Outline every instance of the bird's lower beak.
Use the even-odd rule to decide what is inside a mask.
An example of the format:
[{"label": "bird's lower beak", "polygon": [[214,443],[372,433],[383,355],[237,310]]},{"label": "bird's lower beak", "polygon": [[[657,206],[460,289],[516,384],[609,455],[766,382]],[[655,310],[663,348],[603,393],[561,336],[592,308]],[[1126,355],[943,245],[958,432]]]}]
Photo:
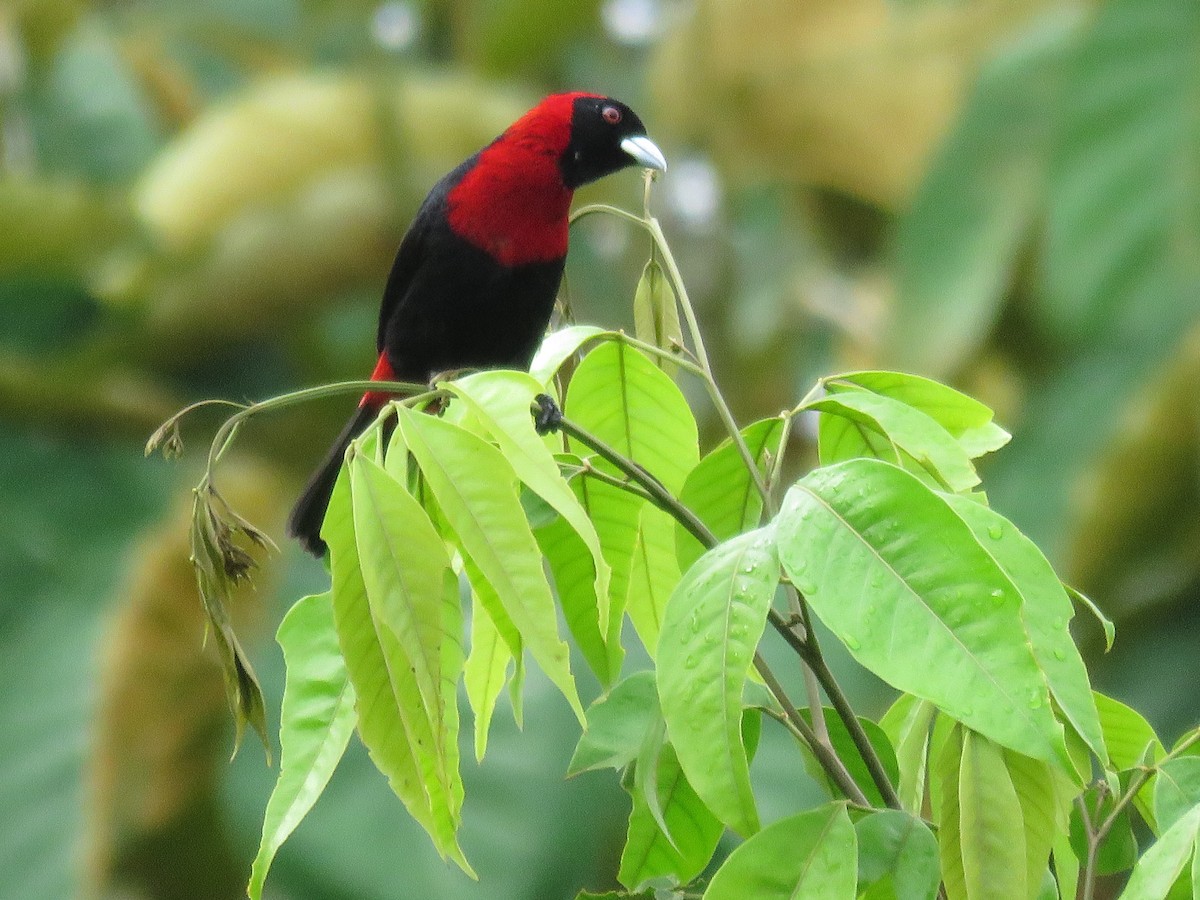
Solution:
[{"label": "bird's lower beak", "polygon": [[665,158],[660,149],[647,137],[643,135],[639,135],[626,138],[620,142],[620,148],[637,163],[646,168],[662,172],[666,172],[667,164]]}]

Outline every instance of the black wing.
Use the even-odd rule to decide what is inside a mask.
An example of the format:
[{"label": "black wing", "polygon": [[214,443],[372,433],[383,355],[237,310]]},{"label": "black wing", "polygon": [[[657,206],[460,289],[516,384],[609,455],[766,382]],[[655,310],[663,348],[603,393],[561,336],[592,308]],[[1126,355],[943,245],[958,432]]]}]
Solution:
[{"label": "black wing", "polygon": [[436,183],[421,205],[399,247],[386,283],[382,298],[377,330],[377,352],[382,353],[385,349],[388,324],[401,300],[407,293],[427,253],[427,240],[431,232],[437,229],[437,224],[446,222],[447,210],[447,195],[479,158],[478,152],[466,160]]}]

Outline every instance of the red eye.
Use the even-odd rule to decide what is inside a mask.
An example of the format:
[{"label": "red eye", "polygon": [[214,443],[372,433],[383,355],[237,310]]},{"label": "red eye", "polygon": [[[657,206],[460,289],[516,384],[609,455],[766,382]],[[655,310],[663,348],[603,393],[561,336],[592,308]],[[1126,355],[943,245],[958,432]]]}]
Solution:
[{"label": "red eye", "polygon": [[618,108],[611,106],[605,106],[601,112],[603,118],[609,125],[617,125],[621,120],[622,116],[621,112]]}]

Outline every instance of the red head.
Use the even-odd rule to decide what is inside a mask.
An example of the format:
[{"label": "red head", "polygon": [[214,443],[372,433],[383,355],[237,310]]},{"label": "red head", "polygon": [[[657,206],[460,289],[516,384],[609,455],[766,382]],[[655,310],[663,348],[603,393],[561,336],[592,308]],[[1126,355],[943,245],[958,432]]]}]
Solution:
[{"label": "red head", "polygon": [[449,195],[450,224],[456,232],[487,251],[500,262],[512,266],[558,259],[566,254],[568,212],[574,188],[636,163],[663,170],[666,164],[636,114],[621,102],[590,93],[577,92],[551,95],[521,117],[479,155],[478,160]]}]

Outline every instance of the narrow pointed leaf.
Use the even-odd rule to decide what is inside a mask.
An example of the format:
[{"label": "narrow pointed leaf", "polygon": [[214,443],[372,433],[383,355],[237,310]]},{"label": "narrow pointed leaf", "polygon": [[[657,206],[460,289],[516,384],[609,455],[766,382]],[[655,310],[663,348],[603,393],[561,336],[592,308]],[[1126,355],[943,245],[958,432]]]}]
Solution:
[{"label": "narrow pointed leaf", "polygon": [[[349,465],[356,540],[363,579],[372,613],[378,624],[401,648],[407,670],[402,683],[416,686],[411,713],[406,707],[401,710],[412,742],[431,755],[435,776],[448,797],[461,794],[457,742],[457,681],[463,665],[463,623],[456,582],[443,541],[418,502],[379,465],[362,454],[352,455]],[[395,682],[400,661],[388,660]],[[451,814],[456,816],[461,799],[451,804]]]},{"label": "narrow pointed leaf", "polygon": [[309,596],[297,601],[280,624],[277,639],[283,651],[287,672],[281,711],[280,732],[281,754],[279,775],[265,811],[260,847],[252,867],[248,891],[251,900],[261,899],[263,885],[275,853],[319,798],[344,752],[355,725],[354,696],[337,641],[331,597],[329,593]]},{"label": "narrow pointed leaf", "polygon": [[717,872],[704,895],[704,900],[792,900],[803,897],[823,898],[827,900],[851,900],[855,895],[857,875],[857,837],[843,804],[830,804],[776,822],[750,838],[735,850]]},{"label": "narrow pointed leaf", "polygon": [[1067,832],[1070,803],[1069,794],[1059,790],[1056,784],[1056,772],[1046,763],[1004,749],[1003,758],[1020,806],[1026,858],[1025,868],[1027,892],[1030,897],[1035,896],[1042,883],[1056,835]]},{"label": "narrow pointed leaf", "polygon": [[836,633],[858,661],[893,686],[934,703],[946,713],[997,742],[1030,756],[1071,767],[1061,725],[1054,719],[1047,682],[1030,650],[1015,586],[944,499],[907,472],[881,461],[862,459],[818,469],[799,481],[788,494],[775,525],[781,563],[816,614]]},{"label": "narrow pointed leaf", "polygon": [[[689,783],[670,744],[664,744],[657,755],[655,777],[657,816],[646,798],[635,793],[625,846],[622,852],[618,880],[632,891],[656,879],[668,879],[675,884],[685,884],[701,873],[711,859],[723,831],[723,825],[705,806]],[[663,832],[660,822],[666,825],[670,838]]]},{"label": "narrow pointed leaf", "polygon": [[[520,505],[514,472],[497,449],[473,434],[428,415],[401,408],[398,412],[398,425],[462,551],[469,560],[468,573],[475,572],[489,585],[535,660],[570,703],[582,723],[583,713],[570,669],[568,648],[559,636],[555,604],[542,567],[541,555]],[[484,596],[474,578],[477,595]]]},{"label": "narrow pointed leaf", "polygon": [[[949,900],[968,900],[963,857],[963,837],[961,827],[961,811],[959,791],[964,728],[955,722],[947,731],[940,743],[936,740],[931,740],[930,797],[934,823],[938,826],[938,840],[942,878]],[[940,716],[937,724],[951,721]],[[935,726],[935,738],[939,735]]]},{"label": "narrow pointed leaf", "polygon": [[1077,601],[1089,611],[1101,627],[1105,637],[1105,652],[1111,651],[1115,640],[1115,625],[1089,597],[1073,587],[1064,583],[1064,587],[1072,598]]},{"label": "narrow pointed leaf", "polygon": [[485,755],[489,731],[497,700],[505,685],[512,656],[507,645],[500,635],[483,604],[476,603],[472,609],[469,653],[464,665],[464,683],[468,700],[474,715],[474,745],[476,760],[481,763]]},{"label": "narrow pointed leaf", "polygon": [[[660,264],[654,259],[650,259],[644,268],[635,292],[633,308],[636,335],[638,339],[673,353],[684,346],[676,298],[673,290]],[[657,359],[656,364],[668,374],[674,374],[677,365],[665,359]]]},{"label": "narrow pointed leaf", "polygon": [[935,710],[932,704],[909,694],[903,694],[893,705],[881,720],[880,724],[895,749],[899,773],[897,790],[904,808],[919,815],[923,808],[926,782],[926,771],[931,727]]},{"label": "narrow pointed leaf", "polygon": [[355,690],[358,732],[377,768],[388,778],[389,784],[416,821],[428,832],[440,853],[453,859],[470,875],[475,876],[456,841],[456,817],[447,814],[447,804],[434,801],[426,784],[426,767],[412,746],[401,709],[412,709],[412,697],[419,697],[415,684],[402,681],[406,664],[397,640],[375,619],[370,606],[357,552],[349,475],[344,467],[335,487],[321,532],[330,549],[334,614],[339,643],[349,678]]},{"label": "narrow pointed leaf", "polygon": [[[1021,615],[1025,623],[1034,655],[1048,682],[1051,693],[1068,720],[1103,764],[1107,764],[1107,753],[1086,669],[1069,631],[1069,623],[1075,611],[1070,599],[1050,564],[1036,546],[1000,514],[967,498],[948,495],[946,501],[970,527],[979,542],[1013,583],[1020,595]],[[1090,774],[1090,770],[1080,774],[1085,780]]]},{"label": "narrow pointed leaf", "polygon": [[626,610],[643,644],[653,656],[667,603],[680,578],[680,570],[676,552],[676,522],[669,514],[646,502],[641,511],[638,534],[631,563],[629,586],[626,602]]},{"label": "narrow pointed leaf", "polygon": [[706,805],[727,825],[742,835],[754,834],[759,825],[741,731],[743,689],[779,578],[778,565],[770,535],[759,529],[719,545],[696,562],[678,586],[668,603],[658,646],[657,677],[660,700],[670,739],[688,779]]},{"label": "narrow pointed leaf", "polygon": [[594,585],[599,621],[606,622],[608,614],[608,585],[610,570],[604,559],[595,529],[542,438],[536,431],[530,409],[534,396],[542,391],[541,385],[532,377],[520,372],[491,371],[476,374],[447,384],[447,388],[468,403],[512,467],[518,478],[568,522],[590,552],[595,572]]},{"label": "narrow pointed leaf", "polygon": [[959,782],[960,830],[966,896],[972,900],[1009,900],[1027,896],[1026,855],[1021,805],[1004,761],[1002,747],[969,730],[964,730]]},{"label": "narrow pointed leaf", "polygon": [[[609,575],[605,582],[605,604],[609,618],[603,624],[599,621],[594,556],[574,528],[561,516],[535,529],[535,537],[552,573],[555,589],[564,618],[575,642],[602,686],[609,688],[619,676],[624,655],[620,639],[624,611],[622,605],[614,602],[612,570],[605,557],[604,564]],[[582,501],[587,498],[582,477],[574,479],[573,490]],[[596,533],[601,555],[606,553],[605,539]],[[629,559],[625,558],[626,569],[619,573],[627,584]],[[636,540],[636,518],[631,533]],[[618,558],[609,546],[607,552]]]}]

